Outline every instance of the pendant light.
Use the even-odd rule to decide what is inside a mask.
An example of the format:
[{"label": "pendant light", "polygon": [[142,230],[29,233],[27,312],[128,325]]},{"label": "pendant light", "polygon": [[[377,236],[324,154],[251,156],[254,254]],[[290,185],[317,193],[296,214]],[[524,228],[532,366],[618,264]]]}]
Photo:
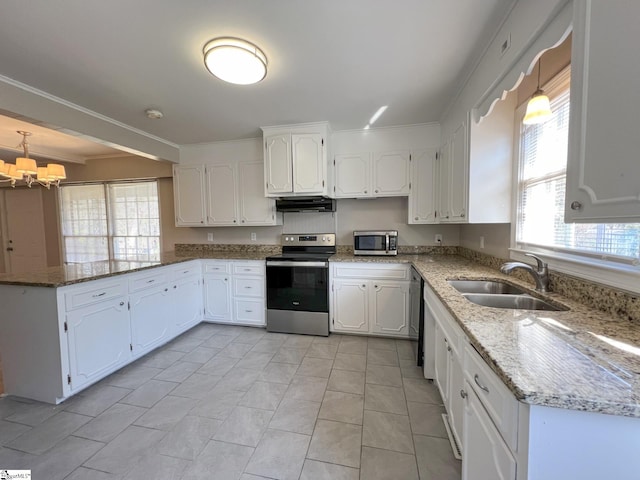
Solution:
[{"label": "pendant light", "polygon": [[523,124],[527,125],[531,125],[543,123],[551,118],[552,114],[549,98],[544,93],[540,86],[540,76],[541,64],[539,58],[538,63],[538,75],[537,88],[532,97],[528,102],[525,115],[523,119]]}]

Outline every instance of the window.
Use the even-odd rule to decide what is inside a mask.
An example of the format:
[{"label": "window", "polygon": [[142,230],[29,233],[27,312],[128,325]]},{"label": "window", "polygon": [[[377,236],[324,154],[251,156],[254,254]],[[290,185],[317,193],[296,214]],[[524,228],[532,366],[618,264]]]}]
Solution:
[{"label": "window", "polygon": [[156,180],[155,181],[132,182],[68,185],[60,186],[61,226],[65,263],[79,263],[108,260],[139,261],[160,261],[160,229],[159,206]]},{"label": "window", "polygon": [[535,125],[522,125],[524,106],[520,108],[518,117],[520,128],[518,202],[516,228],[516,247],[526,250],[544,250],[596,258],[619,263],[636,264],[640,258],[640,224],[564,224],[565,183],[568,145],[569,109],[570,104],[569,91],[570,69],[566,68],[544,88],[551,100],[552,118],[543,124]]}]

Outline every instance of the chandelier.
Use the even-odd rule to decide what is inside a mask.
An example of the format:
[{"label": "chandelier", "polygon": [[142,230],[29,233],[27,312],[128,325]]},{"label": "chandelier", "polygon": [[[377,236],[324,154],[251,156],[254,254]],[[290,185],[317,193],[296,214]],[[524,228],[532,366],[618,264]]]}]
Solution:
[{"label": "chandelier", "polygon": [[38,167],[34,159],[29,158],[29,154],[27,138],[32,133],[25,131],[19,130],[16,132],[24,137],[18,146],[23,148],[24,156],[16,158],[15,164],[7,163],[0,159],[0,182],[10,182],[11,186],[15,187],[18,181],[24,181],[27,186],[31,187],[34,182],[43,186],[49,189],[51,185],[59,187],[60,181],[66,179],[65,167],[59,164],[51,163],[44,167]]}]

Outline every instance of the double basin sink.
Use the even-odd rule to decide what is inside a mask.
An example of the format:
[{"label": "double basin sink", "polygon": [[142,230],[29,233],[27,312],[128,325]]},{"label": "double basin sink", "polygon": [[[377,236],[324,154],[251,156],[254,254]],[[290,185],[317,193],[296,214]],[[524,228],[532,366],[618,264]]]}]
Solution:
[{"label": "double basin sink", "polygon": [[504,282],[492,280],[448,280],[448,283],[461,293],[470,302],[483,306],[495,308],[522,310],[567,311],[567,308],[555,305],[541,299],[529,295],[524,289]]}]

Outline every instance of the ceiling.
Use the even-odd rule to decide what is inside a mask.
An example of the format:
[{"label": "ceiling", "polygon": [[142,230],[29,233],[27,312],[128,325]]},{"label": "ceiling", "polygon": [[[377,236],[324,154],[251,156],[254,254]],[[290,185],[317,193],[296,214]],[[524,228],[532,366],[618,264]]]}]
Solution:
[{"label": "ceiling", "polygon": [[[363,128],[380,106],[389,105],[375,127],[438,121],[512,4],[514,0],[269,0],[152,0],[89,2],[82,0],[55,2],[48,0],[2,0],[0,23],[0,74],[178,145],[257,137],[261,126],[328,120],[334,130]],[[255,86],[228,85],[210,75],[204,67],[201,49],[208,40],[220,36],[239,36],[257,44],[267,55],[269,66],[267,77]],[[143,112],[148,108],[160,109],[165,117],[159,120],[148,119]],[[13,141],[0,135],[0,145],[17,145],[20,139],[12,126]]]}]

